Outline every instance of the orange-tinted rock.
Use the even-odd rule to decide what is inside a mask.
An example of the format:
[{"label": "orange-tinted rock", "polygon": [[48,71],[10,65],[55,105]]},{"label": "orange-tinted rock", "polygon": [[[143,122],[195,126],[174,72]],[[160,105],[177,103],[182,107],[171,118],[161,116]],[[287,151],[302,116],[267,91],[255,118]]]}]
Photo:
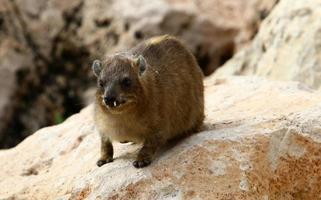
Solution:
[{"label": "orange-tinted rock", "polygon": [[275,82],[249,77],[232,77],[225,79],[206,79],[206,117],[204,131],[185,139],[162,150],[156,159],[148,168],[136,169],[131,165],[139,147],[139,144],[115,144],[115,161],[98,168],[95,163],[99,156],[99,138],[92,121],[92,106],[87,107],[81,112],[71,117],[61,125],[41,129],[13,149],[0,151],[0,158],[3,163],[0,167],[0,198],[35,199],[276,199],[320,199],[321,169],[321,94],[295,82]]}]

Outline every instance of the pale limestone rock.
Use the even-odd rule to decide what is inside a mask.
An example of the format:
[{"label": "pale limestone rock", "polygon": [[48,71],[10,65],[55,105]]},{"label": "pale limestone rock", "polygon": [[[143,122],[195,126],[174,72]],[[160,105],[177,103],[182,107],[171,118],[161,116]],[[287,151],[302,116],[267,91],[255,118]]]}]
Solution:
[{"label": "pale limestone rock", "polygon": [[321,92],[306,89],[296,82],[279,82],[250,77],[231,77],[226,79],[218,79],[210,78],[205,81],[206,89],[206,118],[203,131],[185,139],[160,151],[156,159],[148,168],[136,169],[131,165],[140,145],[115,143],[115,161],[98,168],[95,163],[99,156],[99,138],[92,121],[92,105],[86,108],[60,125],[50,127],[39,130],[13,149],[0,151],[0,199],[270,199],[321,199]]},{"label": "pale limestone rock", "polygon": [[216,76],[221,77],[234,74],[255,75],[267,77],[278,80],[293,80],[302,82],[314,88],[320,88],[321,84],[321,39],[321,2],[314,0],[281,0],[273,10],[269,16],[264,20],[256,37],[250,46],[234,56],[231,60],[216,72]]}]

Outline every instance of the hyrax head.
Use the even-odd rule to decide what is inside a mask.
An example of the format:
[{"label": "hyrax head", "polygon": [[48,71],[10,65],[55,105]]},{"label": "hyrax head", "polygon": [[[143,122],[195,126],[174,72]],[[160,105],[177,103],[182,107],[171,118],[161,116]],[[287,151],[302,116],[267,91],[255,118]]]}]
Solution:
[{"label": "hyrax head", "polygon": [[118,114],[129,110],[129,108],[132,108],[138,103],[139,97],[142,93],[142,88],[140,84],[140,79],[143,75],[145,71],[146,67],[146,62],[143,56],[139,56],[135,58],[122,55],[117,55],[109,57],[104,63],[98,60],[93,61],[92,68],[93,72],[97,78],[98,89],[97,92],[97,99],[101,104],[105,106],[107,110],[114,114]]}]

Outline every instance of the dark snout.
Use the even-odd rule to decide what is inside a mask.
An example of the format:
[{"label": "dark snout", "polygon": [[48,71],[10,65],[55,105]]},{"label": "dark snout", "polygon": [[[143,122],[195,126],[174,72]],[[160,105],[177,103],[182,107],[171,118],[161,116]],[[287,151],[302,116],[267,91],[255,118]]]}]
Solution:
[{"label": "dark snout", "polygon": [[104,96],[103,100],[105,104],[109,106],[109,107],[113,107],[117,105],[113,105],[116,104],[117,99],[115,95],[107,95],[109,96]]},{"label": "dark snout", "polygon": [[120,99],[115,93],[111,93],[104,95],[104,96],[103,100],[105,105],[111,108],[114,108],[120,106],[120,105],[125,103],[125,100],[124,99]]}]

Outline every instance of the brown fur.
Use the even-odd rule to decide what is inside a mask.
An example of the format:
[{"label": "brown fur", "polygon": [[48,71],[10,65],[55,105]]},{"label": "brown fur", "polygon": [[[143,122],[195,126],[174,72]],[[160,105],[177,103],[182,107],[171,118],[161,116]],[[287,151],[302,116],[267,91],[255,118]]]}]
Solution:
[{"label": "brown fur", "polygon": [[[171,139],[195,130],[203,123],[204,115],[203,76],[201,70],[192,54],[184,47],[182,43],[173,37],[169,36],[160,36],[143,42],[127,52],[110,56],[103,62],[103,68],[98,78],[101,81],[108,83],[120,79],[125,75],[131,77],[132,81],[132,87],[125,92],[119,87],[115,89],[117,95],[130,95],[131,102],[113,111],[107,109],[103,102],[104,89],[98,89],[96,95],[95,112],[94,116],[96,125],[100,133],[102,141],[101,152],[101,158],[97,163],[99,166],[112,160],[113,153],[111,141],[115,140],[120,141],[131,141],[139,143],[143,143],[143,147],[139,153],[134,164],[135,167],[144,167],[150,163],[157,148]],[[141,54],[145,59],[147,64],[146,69],[140,77],[139,73],[139,69],[137,65],[133,64],[135,59]]]}]

